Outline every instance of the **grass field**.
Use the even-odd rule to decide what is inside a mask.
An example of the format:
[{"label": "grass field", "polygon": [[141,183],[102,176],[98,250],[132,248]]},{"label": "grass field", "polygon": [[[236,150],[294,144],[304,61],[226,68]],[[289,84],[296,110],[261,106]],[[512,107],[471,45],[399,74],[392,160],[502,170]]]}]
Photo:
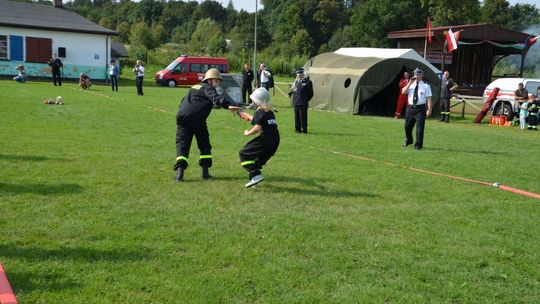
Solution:
[{"label": "grass field", "polygon": [[[212,181],[202,181],[197,163],[198,152],[194,143],[190,165],[183,183],[173,184],[175,114],[180,100],[187,90],[146,85],[144,98],[137,96],[134,86],[121,86],[119,93],[112,93],[107,86],[93,86],[91,91],[80,91],[73,82],[57,88],[48,83],[0,81],[1,94],[0,149],[0,260],[20,303],[540,303],[540,201],[491,187],[413,171],[410,167],[492,183],[496,182],[540,194],[540,133],[470,123],[471,117],[445,125],[431,118],[427,123],[424,150],[403,149],[403,120],[310,111],[310,135],[294,134],[292,110],[286,99],[276,94],[274,101],[282,140],[278,152],[263,170],[265,181],[252,189],[243,188],[248,176],[239,165],[238,151],[248,139],[241,134],[249,125],[225,110],[214,110],[209,119],[214,161]],[[64,106],[42,105],[43,98],[62,95]]]}]

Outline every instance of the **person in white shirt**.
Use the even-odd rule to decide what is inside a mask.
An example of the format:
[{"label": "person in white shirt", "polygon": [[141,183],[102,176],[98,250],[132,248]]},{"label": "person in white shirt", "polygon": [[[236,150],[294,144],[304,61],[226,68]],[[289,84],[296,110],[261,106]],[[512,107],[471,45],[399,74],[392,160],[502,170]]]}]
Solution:
[{"label": "person in white shirt", "polygon": [[137,93],[139,96],[143,96],[143,91],[142,87],[144,76],[144,67],[141,60],[138,60],[137,59],[136,64],[133,70],[135,74],[136,78],[136,81]]},{"label": "person in white shirt", "polygon": [[263,63],[261,63],[259,67],[259,72],[257,73],[259,78],[260,87],[262,87],[268,90],[269,90],[270,86],[269,83],[271,75],[271,72],[267,69],[265,64]]},{"label": "person in white shirt", "polygon": [[416,141],[414,145],[415,149],[419,150],[423,148],[424,129],[426,117],[430,117],[432,114],[432,96],[431,87],[423,81],[423,77],[424,73],[421,69],[417,68],[414,71],[414,77],[411,78],[406,86],[402,90],[402,94],[408,94],[408,106],[406,111],[405,126],[405,130],[406,140],[402,147],[406,147],[413,144],[413,137],[412,132],[415,125],[417,122],[416,133]]}]

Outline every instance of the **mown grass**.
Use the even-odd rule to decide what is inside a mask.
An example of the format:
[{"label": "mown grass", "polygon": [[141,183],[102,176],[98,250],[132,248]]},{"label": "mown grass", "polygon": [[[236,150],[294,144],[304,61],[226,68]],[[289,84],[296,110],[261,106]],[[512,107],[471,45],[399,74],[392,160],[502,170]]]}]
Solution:
[{"label": "mown grass", "polygon": [[[310,111],[310,135],[294,134],[292,111],[287,100],[276,93],[275,102],[282,139],[280,148],[263,172],[267,180],[251,190],[243,187],[248,177],[239,165],[238,152],[247,139],[241,135],[248,124],[224,110],[214,110],[209,119],[214,158],[213,181],[202,181],[196,162],[198,152],[194,144],[185,183],[173,184],[175,113],[185,89],[145,86],[145,97],[137,97],[133,86],[121,86],[119,93],[112,93],[107,86],[93,86],[91,91],[80,91],[74,83],[57,88],[48,83],[0,81],[1,92],[0,165],[0,259],[20,303],[445,303],[534,303],[539,301],[540,201],[489,187],[408,170],[412,167],[489,182],[497,182],[540,194],[538,159],[535,155],[540,147],[539,133],[470,123],[470,118],[443,125],[434,119],[428,120],[424,150],[403,149],[403,121],[384,117],[369,117]],[[59,95],[64,98],[64,106],[45,106],[42,99]]]}]

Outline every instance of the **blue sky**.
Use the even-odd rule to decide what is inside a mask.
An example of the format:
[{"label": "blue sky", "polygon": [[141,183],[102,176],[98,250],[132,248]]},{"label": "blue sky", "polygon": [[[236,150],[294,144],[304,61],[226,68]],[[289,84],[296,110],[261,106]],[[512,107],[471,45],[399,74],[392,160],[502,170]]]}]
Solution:
[{"label": "blue sky", "polygon": [[[249,12],[254,12],[255,10],[255,1],[257,0],[232,0],[234,7],[238,10],[243,9]],[[519,3],[522,4],[528,3],[526,4],[533,4],[540,8],[540,0],[506,0],[512,5]],[[229,0],[217,0],[221,2],[224,7],[228,6]],[[259,6],[259,10],[261,8],[260,4]]]}]

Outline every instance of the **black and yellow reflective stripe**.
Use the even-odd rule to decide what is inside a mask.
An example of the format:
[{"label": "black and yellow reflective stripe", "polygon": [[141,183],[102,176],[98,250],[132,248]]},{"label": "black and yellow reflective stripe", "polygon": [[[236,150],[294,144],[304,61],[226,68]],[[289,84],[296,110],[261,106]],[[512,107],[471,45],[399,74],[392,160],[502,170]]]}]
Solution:
[{"label": "black and yellow reflective stripe", "polygon": [[184,156],[178,156],[176,159],[176,161],[183,160],[187,162],[188,162],[188,158]]},{"label": "black and yellow reflective stripe", "polygon": [[241,162],[241,166],[247,166],[245,165],[255,164],[255,161],[253,160],[249,160],[247,161]]},{"label": "black and yellow reflective stripe", "polygon": [[202,85],[198,84],[195,85],[190,88],[197,90],[201,89],[202,87]]},{"label": "black and yellow reflective stripe", "polygon": [[212,155],[200,155],[200,159],[212,159]]}]

